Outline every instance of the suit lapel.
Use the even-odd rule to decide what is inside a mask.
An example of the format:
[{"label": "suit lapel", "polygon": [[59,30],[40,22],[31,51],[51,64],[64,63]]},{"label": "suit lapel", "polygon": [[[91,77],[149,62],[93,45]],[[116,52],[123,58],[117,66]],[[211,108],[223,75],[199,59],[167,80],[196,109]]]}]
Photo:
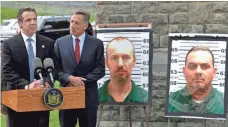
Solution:
[{"label": "suit lapel", "polygon": [[[66,50],[68,50],[70,57],[71,59],[72,57],[72,61],[75,63],[76,63],[76,60],[73,46],[73,39],[71,34],[70,34],[67,39],[66,42],[67,43],[66,46]],[[75,65],[77,64],[73,64]]]},{"label": "suit lapel", "polygon": [[21,34],[18,34],[16,40],[15,39],[17,46],[18,44],[17,48],[18,46],[18,52],[19,56],[24,64],[28,64],[28,55],[24,40],[23,39]]},{"label": "suit lapel", "polygon": [[42,38],[38,35],[36,35],[36,57],[38,57],[42,59],[44,56],[44,50],[46,47],[45,48],[45,43]]},{"label": "suit lapel", "polygon": [[88,51],[89,45],[89,39],[90,39],[88,35],[86,34],[83,47],[82,50],[80,59],[79,64],[81,60],[85,57],[86,51]]}]

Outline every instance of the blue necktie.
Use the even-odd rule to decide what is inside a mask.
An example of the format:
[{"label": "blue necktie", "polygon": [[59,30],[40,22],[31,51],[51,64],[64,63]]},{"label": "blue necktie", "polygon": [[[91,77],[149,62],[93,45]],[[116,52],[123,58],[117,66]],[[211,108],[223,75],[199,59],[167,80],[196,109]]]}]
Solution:
[{"label": "blue necktie", "polygon": [[29,65],[30,77],[30,82],[33,82],[34,78],[34,71],[33,64],[33,60],[35,56],[34,57],[33,47],[31,43],[33,40],[30,38],[27,39],[28,45],[28,50],[27,48],[28,56]]}]

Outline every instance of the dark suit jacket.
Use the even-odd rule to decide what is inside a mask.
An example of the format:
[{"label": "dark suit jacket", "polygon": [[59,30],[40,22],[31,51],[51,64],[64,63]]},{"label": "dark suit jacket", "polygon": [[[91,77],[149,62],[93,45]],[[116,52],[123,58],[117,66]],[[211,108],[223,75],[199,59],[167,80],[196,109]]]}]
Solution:
[{"label": "dark suit jacket", "polygon": [[[24,89],[25,85],[29,85],[29,71],[28,56],[25,44],[21,34],[18,34],[3,42],[2,57],[2,79],[2,88],[6,88],[4,89],[7,90]],[[46,37],[36,34],[36,57],[39,57],[42,61],[42,63],[45,58],[53,58],[54,52],[53,53],[54,45],[54,41]]]},{"label": "dark suit jacket", "polygon": [[80,59],[79,64],[76,64],[76,59],[74,54],[73,43],[73,39],[71,34],[58,39],[57,38],[54,48],[56,55],[57,59],[56,64],[58,66],[59,74],[59,78],[62,86],[66,86],[66,84],[68,84],[67,78],[69,75],[78,76],[88,79],[85,82],[86,109],[87,108],[92,107],[96,107],[99,105],[98,98],[98,94],[97,81],[105,75],[104,49],[103,42],[100,40],[87,34],[86,34],[84,43]]}]

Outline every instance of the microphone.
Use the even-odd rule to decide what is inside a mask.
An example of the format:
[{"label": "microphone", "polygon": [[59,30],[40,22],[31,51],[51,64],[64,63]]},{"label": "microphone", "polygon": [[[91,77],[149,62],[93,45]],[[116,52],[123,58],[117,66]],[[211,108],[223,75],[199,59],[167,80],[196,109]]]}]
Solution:
[{"label": "microphone", "polygon": [[44,83],[44,78],[43,80],[42,72],[43,66],[40,58],[37,57],[33,59],[33,66],[34,64],[33,68],[34,66],[34,71],[37,76],[38,74],[40,78],[43,83]]},{"label": "microphone", "polygon": [[54,79],[52,73],[54,69],[54,64],[52,59],[50,58],[46,58],[43,63],[45,70],[48,72],[51,79],[51,81],[54,85]]}]

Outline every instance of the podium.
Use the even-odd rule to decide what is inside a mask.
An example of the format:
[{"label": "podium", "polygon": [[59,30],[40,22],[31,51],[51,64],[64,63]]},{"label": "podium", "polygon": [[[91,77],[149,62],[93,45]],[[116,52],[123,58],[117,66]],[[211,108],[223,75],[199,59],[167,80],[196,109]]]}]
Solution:
[{"label": "podium", "polygon": [[[44,103],[44,94],[47,89],[22,89],[18,90],[2,91],[2,104],[18,112],[24,112],[37,111],[41,111],[54,110],[52,109],[47,107]],[[59,88],[63,95],[63,101],[61,105],[54,109],[72,109],[85,108],[85,88],[83,87],[62,87],[64,88]]]}]

